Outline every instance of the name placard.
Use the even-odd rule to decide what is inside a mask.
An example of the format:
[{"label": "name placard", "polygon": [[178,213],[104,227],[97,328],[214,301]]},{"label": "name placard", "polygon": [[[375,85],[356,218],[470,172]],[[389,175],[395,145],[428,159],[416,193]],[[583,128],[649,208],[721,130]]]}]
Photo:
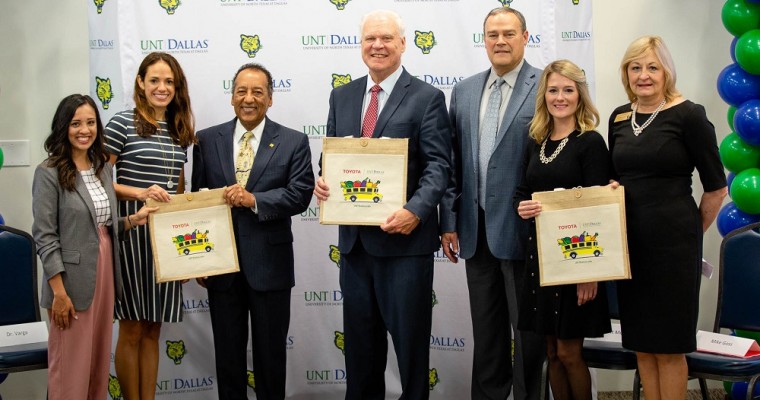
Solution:
[{"label": "name placard", "polygon": [[760,347],[755,340],[751,339],[700,330],[697,333],[697,351],[712,353],[742,358],[747,358],[760,355]]},{"label": "name placard", "polygon": [[584,341],[592,341],[612,343],[622,343],[621,328],[620,323],[611,323],[612,332],[606,334],[602,337],[592,338],[585,338]]},{"label": "name placard", "polygon": [[12,325],[0,326],[0,347],[12,346],[43,342],[47,342],[48,338],[48,330],[45,322],[43,320],[38,322]]}]

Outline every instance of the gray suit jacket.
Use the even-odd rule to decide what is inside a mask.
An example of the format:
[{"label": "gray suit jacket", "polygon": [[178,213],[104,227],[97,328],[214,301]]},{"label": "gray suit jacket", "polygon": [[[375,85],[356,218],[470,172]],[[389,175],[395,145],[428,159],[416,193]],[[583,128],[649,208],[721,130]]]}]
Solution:
[{"label": "gray suit jacket", "polygon": [[[81,175],[77,174],[75,191],[64,190],[59,184],[57,168],[47,167],[47,160],[36,167],[32,189],[33,199],[33,222],[32,231],[43,266],[43,277],[45,284],[42,285],[40,306],[44,308],[52,308],[53,292],[47,281],[56,274],[61,273],[64,286],[76,310],[80,311],[88,309],[92,303],[95,287],[99,249],[99,239],[95,214],[95,207]],[[119,259],[120,243],[113,231],[121,233],[124,228],[122,219],[118,218],[116,197],[112,180],[112,168],[107,164],[100,173],[101,182],[108,195],[111,209],[112,225],[113,258],[115,294],[117,298],[122,291],[121,268]]]},{"label": "gray suit jacket", "polygon": [[[527,231],[527,224],[517,215],[512,206],[512,199],[522,174],[522,158],[530,122],[534,114],[537,86],[541,71],[533,67],[525,61],[519,73],[499,130],[493,153],[488,164],[486,195],[487,199],[485,208],[487,241],[492,254],[499,259],[519,260],[524,258],[524,241]],[[461,258],[467,259],[473,256],[477,247],[478,219],[479,120],[481,100],[490,69],[458,82],[452,92],[449,113],[454,131],[452,139],[456,169],[454,182],[450,184],[440,209],[442,232],[458,232]]]}]

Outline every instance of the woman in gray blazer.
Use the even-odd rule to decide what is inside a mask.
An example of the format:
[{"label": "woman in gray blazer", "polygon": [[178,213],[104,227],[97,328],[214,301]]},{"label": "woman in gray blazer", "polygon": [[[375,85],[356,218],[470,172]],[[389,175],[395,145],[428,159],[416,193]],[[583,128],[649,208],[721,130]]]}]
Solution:
[{"label": "woman in gray blazer", "polygon": [[33,234],[43,266],[44,283],[41,292],[41,306],[47,309],[50,322],[50,331],[48,345],[48,399],[102,399],[106,397],[110,365],[110,355],[115,295],[121,290],[119,254],[119,240],[113,240],[114,234],[145,224],[149,213],[157,209],[145,207],[121,220],[117,215],[111,168],[104,148],[103,129],[96,105],[89,96],[76,94],[65,98],[60,102],[53,119],[51,131],[44,145],[49,157],[36,168],[33,183]]}]

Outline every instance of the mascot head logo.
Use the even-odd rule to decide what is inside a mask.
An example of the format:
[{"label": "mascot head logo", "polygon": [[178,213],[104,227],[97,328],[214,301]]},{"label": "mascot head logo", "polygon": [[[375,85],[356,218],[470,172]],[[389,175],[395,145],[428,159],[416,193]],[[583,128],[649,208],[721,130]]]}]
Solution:
[{"label": "mascot head logo", "polygon": [[174,341],[166,340],[166,355],[173,361],[175,365],[181,364],[183,358],[186,354],[186,350],[185,345],[183,340]]},{"label": "mascot head logo", "polygon": [[97,97],[100,101],[104,109],[108,109],[110,101],[113,99],[112,87],[111,86],[110,78],[106,78],[104,79],[96,76],[96,89]]},{"label": "mascot head logo", "polygon": [[122,392],[119,383],[118,379],[114,376],[109,374],[108,390],[108,394],[109,394],[112,400],[124,400]]},{"label": "mascot head logo", "polygon": [[106,0],[93,0],[97,10],[97,13],[100,14],[102,13],[103,6]]},{"label": "mascot head logo", "polygon": [[432,293],[432,307],[433,307],[439,303],[437,299],[437,296],[435,290],[433,290]]},{"label": "mascot head logo", "polygon": [[254,58],[259,51],[262,47],[260,41],[260,39],[258,35],[249,36],[244,34],[241,34],[240,48],[247,54],[249,58]]},{"label": "mascot head logo", "polygon": [[350,74],[342,75],[333,73],[332,76],[332,81],[331,83],[333,88],[336,88],[346,84],[352,81],[351,75]]},{"label": "mascot head logo", "polygon": [[340,252],[338,247],[334,245],[329,245],[329,257],[331,261],[335,263],[338,268],[340,268],[340,261],[341,257]]},{"label": "mascot head logo", "polygon": [[181,3],[180,0],[157,0],[159,1],[159,5],[164,9],[165,9],[168,15],[173,15],[178,7]]},{"label": "mascot head logo", "polygon": [[334,342],[335,346],[345,355],[344,342],[344,333],[339,331],[334,331],[335,335]]},{"label": "mascot head logo", "polygon": [[348,2],[352,0],[329,0],[330,2],[331,3],[335,5],[338,10],[344,10]]},{"label": "mascot head logo", "polygon": [[247,370],[247,386],[255,390],[255,381],[254,372],[250,370]]},{"label": "mascot head logo", "polygon": [[510,7],[511,4],[513,0],[498,0],[502,5],[502,6],[506,7]]},{"label": "mascot head logo", "polygon": [[436,45],[434,34],[432,31],[428,32],[423,32],[415,30],[415,45],[421,50],[423,54],[429,54],[431,49]]},{"label": "mascot head logo", "polygon": [[436,368],[433,368],[429,370],[429,390],[433,390],[436,385],[440,382],[437,370]]}]

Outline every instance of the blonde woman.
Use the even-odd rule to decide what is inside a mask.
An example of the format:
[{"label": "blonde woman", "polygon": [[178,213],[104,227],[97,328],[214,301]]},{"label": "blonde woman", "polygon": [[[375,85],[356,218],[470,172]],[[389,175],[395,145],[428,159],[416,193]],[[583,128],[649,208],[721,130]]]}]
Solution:
[{"label": "blonde woman", "polygon": [[567,60],[558,60],[546,66],[539,83],[534,117],[529,130],[531,140],[527,146],[523,163],[524,174],[513,203],[520,217],[532,222],[526,255],[526,285],[523,290],[518,329],[531,330],[545,337],[546,341],[550,383],[555,400],[586,400],[592,398],[590,375],[582,356],[583,341],[585,337],[600,337],[611,330],[604,285],[595,282],[543,287],[539,286],[538,256],[535,234],[535,217],[541,213],[541,204],[531,199],[531,193],[559,188],[585,187],[608,184],[610,175],[609,155],[602,136],[594,130],[599,123],[599,114],[591,102],[584,73],[578,66]]}]

